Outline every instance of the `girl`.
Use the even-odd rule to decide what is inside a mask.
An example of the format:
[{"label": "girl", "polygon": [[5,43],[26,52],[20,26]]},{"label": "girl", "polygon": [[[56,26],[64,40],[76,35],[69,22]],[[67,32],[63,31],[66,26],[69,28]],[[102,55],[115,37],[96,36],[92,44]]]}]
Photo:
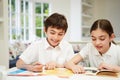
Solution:
[{"label": "girl", "polygon": [[66,68],[70,69],[75,73],[83,73],[85,72],[84,68],[80,65],[77,65],[77,63],[83,60],[87,59],[88,63],[89,63],[89,67],[97,67],[99,69],[104,69],[111,70],[116,72],[120,72],[120,47],[113,42],[114,37],[115,37],[113,29],[111,24],[108,20],[104,19],[100,19],[96,21],[95,21],[92,26],[90,30],[90,34],[92,41],[92,43],[88,43],[82,50],[69,61],[65,64]]}]

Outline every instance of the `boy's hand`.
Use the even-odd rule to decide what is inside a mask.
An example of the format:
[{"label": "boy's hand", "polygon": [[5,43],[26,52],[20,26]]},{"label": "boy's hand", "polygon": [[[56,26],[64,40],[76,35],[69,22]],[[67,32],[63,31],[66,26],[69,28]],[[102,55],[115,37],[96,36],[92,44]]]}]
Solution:
[{"label": "boy's hand", "polygon": [[52,61],[50,62],[49,62],[45,65],[45,69],[51,70],[52,69],[56,68],[57,65],[56,62]]},{"label": "boy's hand", "polygon": [[41,72],[42,70],[43,65],[38,62],[37,62],[33,63],[33,64],[29,66],[28,70],[36,72]]}]

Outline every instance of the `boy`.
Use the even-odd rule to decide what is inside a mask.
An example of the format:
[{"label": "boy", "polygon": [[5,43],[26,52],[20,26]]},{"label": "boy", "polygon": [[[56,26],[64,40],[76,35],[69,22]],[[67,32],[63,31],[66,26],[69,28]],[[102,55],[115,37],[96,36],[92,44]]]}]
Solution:
[{"label": "boy", "polygon": [[28,69],[26,70],[33,71],[42,71],[42,67],[45,66],[45,69],[53,69],[59,67],[64,67],[64,63],[70,59],[74,54],[72,47],[69,43],[63,40],[63,38],[67,30],[68,26],[66,18],[62,15],[57,13],[54,13],[45,20],[44,24],[45,28],[44,26],[44,31],[46,35],[46,38],[41,40],[42,41],[38,41],[30,45],[23,53],[19,58],[19,59],[16,64],[17,68]]}]

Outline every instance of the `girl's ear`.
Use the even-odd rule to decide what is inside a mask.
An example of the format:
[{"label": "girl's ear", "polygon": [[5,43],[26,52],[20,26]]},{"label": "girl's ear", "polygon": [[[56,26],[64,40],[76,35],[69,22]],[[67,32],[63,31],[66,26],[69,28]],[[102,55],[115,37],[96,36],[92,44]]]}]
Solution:
[{"label": "girl's ear", "polygon": [[115,37],[115,34],[113,32],[110,37],[110,40],[113,41]]}]

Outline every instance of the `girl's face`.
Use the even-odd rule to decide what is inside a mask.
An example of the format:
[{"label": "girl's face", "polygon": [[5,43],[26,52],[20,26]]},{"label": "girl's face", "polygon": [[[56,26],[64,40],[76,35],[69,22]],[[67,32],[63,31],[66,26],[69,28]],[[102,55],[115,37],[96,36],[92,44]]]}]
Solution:
[{"label": "girl's face", "polygon": [[63,38],[65,34],[65,31],[63,29],[59,29],[51,27],[48,27],[47,32],[45,29],[45,33],[47,37],[47,39],[49,44],[54,47],[58,45]]},{"label": "girl's face", "polygon": [[114,36],[113,33],[110,37],[108,33],[104,31],[99,28],[97,29],[92,31],[91,34],[92,42],[95,47],[99,52],[99,53],[103,54],[108,51],[108,50],[110,46],[110,42],[113,40]]}]

